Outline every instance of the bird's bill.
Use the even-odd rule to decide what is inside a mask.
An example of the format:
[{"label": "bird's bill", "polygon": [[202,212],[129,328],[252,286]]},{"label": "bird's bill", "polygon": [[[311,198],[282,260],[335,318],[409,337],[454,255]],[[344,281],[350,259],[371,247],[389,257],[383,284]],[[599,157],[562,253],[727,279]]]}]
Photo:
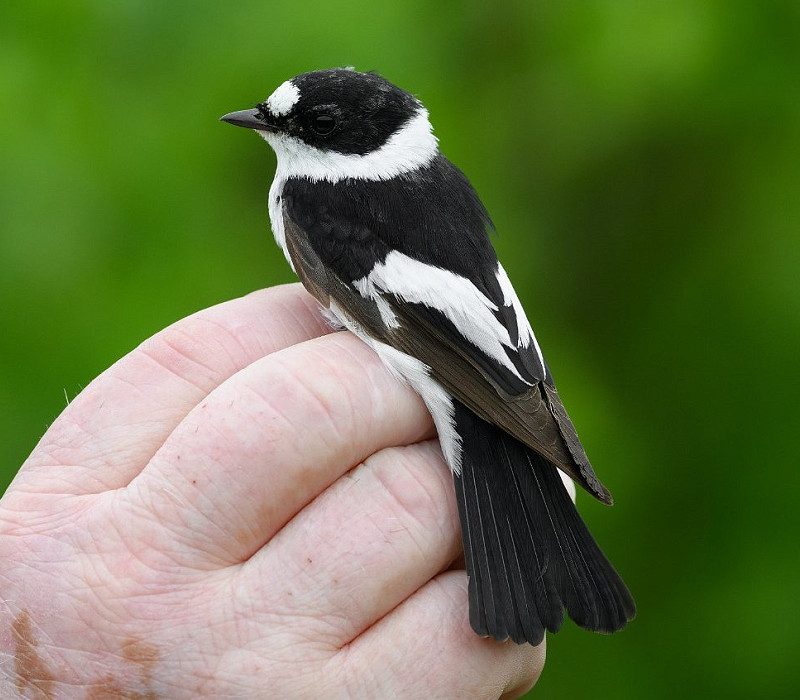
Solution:
[{"label": "bird's bill", "polygon": [[220,120],[241,127],[265,131],[273,131],[273,128],[262,120],[257,109],[250,109],[232,112],[221,117]]}]

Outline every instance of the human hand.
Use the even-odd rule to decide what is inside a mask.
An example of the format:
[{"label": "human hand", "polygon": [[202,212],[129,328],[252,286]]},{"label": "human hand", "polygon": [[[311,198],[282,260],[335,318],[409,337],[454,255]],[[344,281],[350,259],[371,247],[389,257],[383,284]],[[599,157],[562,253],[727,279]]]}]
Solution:
[{"label": "human hand", "polygon": [[74,400],[46,433],[0,502],[0,696],[37,698],[356,697],[381,698],[515,697],[534,684],[544,663],[544,648],[482,639],[470,631],[465,574],[459,567],[460,539],[452,479],[442,460],[427,411],[413,391],[394,380],[371,351],[349,333],[329,334],[311,297],[294,285],[263,291],[205,310],[162,331],[103,373]]}]

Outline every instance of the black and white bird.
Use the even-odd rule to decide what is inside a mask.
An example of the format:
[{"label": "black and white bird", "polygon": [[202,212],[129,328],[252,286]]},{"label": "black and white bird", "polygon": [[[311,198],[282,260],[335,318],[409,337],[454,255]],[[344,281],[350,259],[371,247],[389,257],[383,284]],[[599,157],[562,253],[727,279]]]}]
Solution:
[{"label": "black and white bird", "polygon": [[477,634],[535,644],[562,625],[565,610],[581,628],[608,633],[621,629],[635,614],[635,605],[628,589],[592,537],[573,504],[563,473],[607,505],[612,497],[595,474],[555,388],[554,381],[521,304],[490,243],[491,218],[464,174],[440,153],[426,110],[418,99],[374,73],[337,69],[304,73],[283,83],[256,108],[226,114],[221,120],[257,131],[277,153],[277,169],[268,200],[273,234],[293,269],[330,318],[372,347],[390,371],[418,391],[433,416],[444,456],[454,476],[469,584],[470,623]]}]

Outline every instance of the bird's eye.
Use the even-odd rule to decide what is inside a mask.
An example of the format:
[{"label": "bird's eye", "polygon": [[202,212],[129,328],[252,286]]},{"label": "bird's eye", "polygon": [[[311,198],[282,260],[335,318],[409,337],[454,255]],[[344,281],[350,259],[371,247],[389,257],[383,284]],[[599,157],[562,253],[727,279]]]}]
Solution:
[{"label": "bird's eye", "polygon": [[326,114],[321,114],[314,117],[311,123],[312,130],[318,135],[325,136],[331,133],[334,129],[336,125],[336,121],[333,116]]}]

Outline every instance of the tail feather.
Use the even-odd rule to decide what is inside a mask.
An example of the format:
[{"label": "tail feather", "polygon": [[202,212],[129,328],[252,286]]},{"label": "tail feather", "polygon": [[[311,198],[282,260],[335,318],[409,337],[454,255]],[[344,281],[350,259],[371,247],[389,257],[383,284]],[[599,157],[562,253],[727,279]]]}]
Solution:
[{"label": "tail feather", "polygon": [[562,624],[565,610],[579,626],[593,631],[610,632],[620,629],[635,615],[635,604],[626,586],[596,543],[578,514],[554,466],[542,457],[496,427],[481,419],[456,401],[455,406],[456,425],[463,442],[462,470],[455,480],[469,582],[470,619],[473,629],[481,635],[535,644],[541,643],[545,630],[556,632]]}]

